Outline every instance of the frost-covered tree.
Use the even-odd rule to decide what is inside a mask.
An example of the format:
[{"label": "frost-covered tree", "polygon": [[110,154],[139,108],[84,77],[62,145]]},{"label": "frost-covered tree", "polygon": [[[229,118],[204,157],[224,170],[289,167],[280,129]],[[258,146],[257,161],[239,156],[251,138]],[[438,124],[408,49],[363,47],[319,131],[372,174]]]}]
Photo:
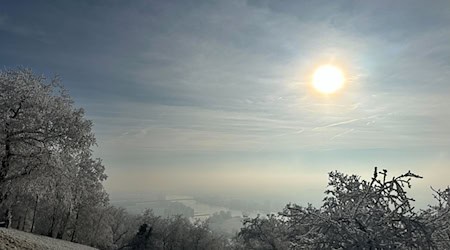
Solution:
[{"label": "frost-covered tree", "polygon": [[266,217],[246,218],[244,219],[243,226],[237,236],[237,249],[262,249],[272,250],[287,249],[290,245],[288,238],[288,226],[285,220],[279,216],[271,214]]},{"label": "frost-covered tree", "polygon": [[212,232],[209,228],[207,222],[203,222],[197,221],[193,223],[189,221],[186,217],[179,215],[165,217],[155,216],[151,210],[146,210],[140,219],[139,231],[135,229],[135,236],[129,240],[128,244],[121,247],[123,249],[196,249],[201,250],[218,249],[216,250],[227,249],[227,241],[222,237]]},{"label": "frost-covered tree", "polygon": [[48,171],[48,166],[55,166],[51,163],[54,155],[64,151],[70,154],[76,154],[81,151],[85,151],[96,142],[91,131],[92,123],[84,118],[84,110],[73,107],[73,101],[61,86],[58,77],[48,81],[42,76],[36,75],[30,69],[0,70],[0,158],[1,162],[0,175],[0,202],[3,206],[9,194],[11,185],[15,180],[31,174],[35,171]]},{"label": "frost-covered tree", "polygon": [[429,208],[423,211],[422,215],[424,219],[432,230],[432,237],[435,244],[439,249],[450,249],[450,187],[445,188],[447,189],[442,190],[438,189],[438,190],[433,189],[434,193],[434,197],[438,203],[435,205],[429,205]]},{"label": "frost-covered tree", "polygon": [[[105,210],[108,206],[108,196],[101,183],[106,179],[105,170],[100,159],[92,159],[91,148],[96,142],[91,130],[92,122],[84,118],[84,110],[74,107],[72,100],[60,83],[57,77],[49,81],[42,76],[34,74],[30,69],[20,69],[0,71],[0,203],[1,215],[6,215],[16,228],[92,245],[101,245],[100,240],[107,242],[104,230],[109,229],[106,222]],[[0,217],[0,221],[6,219]]]},{"label": "frost-covered tree", "polygon": [[327,196],[321,208],[305,207],[294,205],[287,206],[283,213],[289,220],[291,231],[291,240],[294,245],[300,247],[305,245],[315,248],[371,249],[402,248],[433,248],[433,242],[431,238],[432,232],[425,221],[414,209],[411,202],[413,199],[407,196],[406,190],[410,185],[411,178],[422,178],[410,172],[396,177],[388,178],[386,169],[379,173],[375,167],[374,175],[370,181],[361,180],[357,175],[347,175],[337,172],[330,172],[329,177],[329,188],[326,192]]},{"label": "frost-covered tree", "polygon": [[[103,216],[93,217],[92,215],[108,206],[109,197],[104,189],[102,183],[106,178],[104,171],[104,167],[99,159],[93,160],[88,153],[80,156],[79,163],[76,165],[75,174],[72,180],[72,206],[73,222],[71,227],[70,240],[79,242],[88,243],[88,244],[93,241],[87,237],[96,235],[85,229],[93,229],[100,224],[104,222],[96,219],[103,219]],[[91,218],[97,218],[94,220]],[[85,234],[83,236],[79,234]]]},{"label": "frost-covered tree", "polygon": [[237,244],[243,244],[243,249],[449,249],[450,240],[449,189],[443,191],[437,190],[435,195],[439,204],[424,211],[415,209],[413,205],[414,200],[407,195],[407,191],[411,186],[412,179],[421,177],[410,172],[394,177],[388,177],[386,169],[380,172],[375,168],[373,176],[368,182],[355,175],[347,175],[336,171],[329,173],[329,183],[322,206],[318,208],[311,205],[305,207],[293,204],[289,204],[279,215],[268,218],[258,218],[246,220],[237,240]]},{"label": "frost-covered tree", "polygon": [[141,222],[140,216],[136,215],[132,215],[128,213],[124,208],[120,208],[112,206],[108,210],[108,220],[111,236],[111,249],[119,249],[122,247],[127,245],[132,239],[135,235],[135,231],[138,227]]}]

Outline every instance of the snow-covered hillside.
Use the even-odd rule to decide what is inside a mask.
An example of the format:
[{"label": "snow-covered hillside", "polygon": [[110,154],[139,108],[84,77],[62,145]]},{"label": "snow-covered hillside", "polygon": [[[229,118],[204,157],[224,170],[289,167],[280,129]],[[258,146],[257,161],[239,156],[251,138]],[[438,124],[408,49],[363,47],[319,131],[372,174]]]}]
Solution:
[{"label": "snow-covered hillside", "polygon": [[62,240],[60,240],[44,236],[28,233],[21,231],[10,229],[0,228],[0,250],[10,250],[14,249],[27,250],[71,250],[69,249],[78,250],[94,250],[95,248]]}]

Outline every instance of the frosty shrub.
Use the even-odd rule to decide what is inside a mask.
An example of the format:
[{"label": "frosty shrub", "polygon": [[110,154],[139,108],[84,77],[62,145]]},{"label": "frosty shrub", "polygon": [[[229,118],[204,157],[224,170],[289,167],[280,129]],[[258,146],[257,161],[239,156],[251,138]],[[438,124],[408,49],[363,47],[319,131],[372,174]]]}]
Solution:
[{"label": "frosty shrub", "polygon": [[376,167],[372,177],[368,182],[355,175],[347,175],[336,171],[329,173],[329,181],[326,196],[320,209],[310,205],[305,207],[293,204],[289,204],[279,215],[266,218],[258,218],[246,221],[237,238],[237,242],[245,248],[258,249],[449,249],[450,236],[449,223],[449,188],[444,191],[437,190],[435,196],[438,201],[438,206],[431,206],[426,210],[418,210],[413,207],[413,199],[407,195],[407,191],[411,186],[411,180],[423,177],[410,172],[394,177],[389,177],[386,170],[378,171]]}]

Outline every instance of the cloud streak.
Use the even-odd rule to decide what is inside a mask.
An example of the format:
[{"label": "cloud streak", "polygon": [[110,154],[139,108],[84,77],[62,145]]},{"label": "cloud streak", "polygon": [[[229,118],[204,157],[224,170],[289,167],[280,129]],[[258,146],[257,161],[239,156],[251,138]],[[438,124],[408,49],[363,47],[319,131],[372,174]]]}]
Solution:
[{"label": "cloud streak", "polygon": [[[235,165],[245,168],[246,163],[256,165],[268,162],[287,171],[299,165],[302,170],[327,164],[347,170],[347,158],[356,158],[353,166],[360,164],[366,166],[378,161],[406,168],[412,157],[403,155],[398,160],[395,156],[358,158],[373,150],[400,152],[418,150],[431,159],[439,152],[447,152],[450,147],[450,115],[448,94],[450,90],[450,34],[448,27],[450,16],[446,2],[400,1],[394,3],[342,1],[324,4],[319,1],[253,1],[233,0],[200,2],[182,1],[136,1],[132,3],[117,1],[35,3],[27,10],[14,3],[5,4],[0,16],[0,65],[8,67],[24,65],[46,74],[59,73],[78,105],[86,108],[88,117],[93,120],[100,147],[94,151],[111,169],[122,174],[124,169],[137,171],[146,168],[149,172],[175,168],[185,174],[191,166],[202,166],[223,171]],[[329,98],[318,95],[309,86],[312,70],[322,63],[335,63],[344,69],[347,77],[346,87],[337,95]],[[328,162],[325,153],[340,152],[342,156],[333,158],[335,163]]]}]

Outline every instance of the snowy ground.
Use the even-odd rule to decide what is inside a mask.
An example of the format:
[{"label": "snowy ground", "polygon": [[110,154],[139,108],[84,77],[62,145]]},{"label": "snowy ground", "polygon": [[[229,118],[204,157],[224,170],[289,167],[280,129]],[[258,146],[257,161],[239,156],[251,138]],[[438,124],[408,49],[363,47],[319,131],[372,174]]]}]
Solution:
[{"label": "snowy ground", "polygon": [[84,250],[94,250],[95,248],[66,241],[56,239],[44,236],[36,235],[17,230],[11,229],[0,228],[0,249],[3,250],[21,249],[28,250],[65,250],[77,249]]}]

